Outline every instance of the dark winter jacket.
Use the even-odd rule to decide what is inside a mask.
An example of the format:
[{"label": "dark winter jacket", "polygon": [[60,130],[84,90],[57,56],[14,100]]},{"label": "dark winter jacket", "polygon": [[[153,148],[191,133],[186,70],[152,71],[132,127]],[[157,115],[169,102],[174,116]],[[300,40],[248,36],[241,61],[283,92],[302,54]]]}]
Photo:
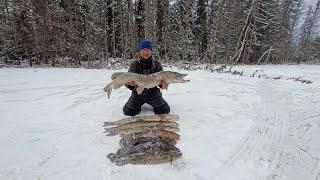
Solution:
[{"label": "dark winter jacket", "polygon": [[[133,62],[132,62],[128,71],[129,72],[141,74],[145,74],[146,75],[161,71],[163,71],[162,64],[161,66],[160,62],[151,58],[150,59],[149,61],[141,60],[143,59],[136,60]],[[146,95],[155,93],[159,93],[160,91],[158,87],[153,87],[155,88],[146,89],[145,88],[141,95]],[[134,86],[126,85],[126,87],[133,91],[135,94],[136,92],[135,88]]]}]

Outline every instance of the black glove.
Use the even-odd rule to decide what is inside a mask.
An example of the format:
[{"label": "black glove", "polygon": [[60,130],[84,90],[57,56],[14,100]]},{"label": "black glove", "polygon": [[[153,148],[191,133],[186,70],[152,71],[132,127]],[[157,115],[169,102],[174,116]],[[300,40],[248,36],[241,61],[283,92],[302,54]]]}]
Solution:
[{"label": "black glove", "polygon": [[128,89],[133,90],[137,87],[136,86],[126,85],[125,85]]}]

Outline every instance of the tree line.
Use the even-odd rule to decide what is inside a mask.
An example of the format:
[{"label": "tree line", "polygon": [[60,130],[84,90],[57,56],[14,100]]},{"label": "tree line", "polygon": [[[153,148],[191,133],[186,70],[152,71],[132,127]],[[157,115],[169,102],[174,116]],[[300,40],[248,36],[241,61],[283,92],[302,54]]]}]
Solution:
[{"label": "tree line", "polygon": [[97,61],[101,63],[108,63],[112,58],[131,59],[137,57],[137,47],[141,39],[151,39],[154,43],[154,56],[162,61],[171,62],[184,61],[202,63],[254,64],[261,63],[297,63],[311,61],[320,59],[320,47],[319,22],[320,0],[317,2],[316,6],[305,7],[303,0],[178,0],[172,2],[166,0],[42,0],[0,0],[0,60],[7,64],[19,64],[23,61],[33,64],[68,65],[80,66],[82,62]]}]

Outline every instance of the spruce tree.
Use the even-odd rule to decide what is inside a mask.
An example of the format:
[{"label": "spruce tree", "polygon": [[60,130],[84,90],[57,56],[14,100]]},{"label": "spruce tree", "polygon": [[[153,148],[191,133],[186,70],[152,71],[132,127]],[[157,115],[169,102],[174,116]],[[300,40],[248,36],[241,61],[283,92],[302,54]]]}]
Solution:
[{"label": "spruce tree", "polygon": [[194,34],[195,42],[197,50],[197,55],[199,59],[202,59],[203,57],[204,52],[206,51],[207,45],[207,29],[206,31],[207,23],[207,18],[206,5],[206,1],[204,0],[198,0],[196,4],[196,8],[195,11],[196,13],[194,23]]},{"label": "spruce tree", "polygon": [[138,42],[143,39],[145,38],[145,32],[144,28],[145,24],[144,26],[145,21],[144,8],[144,1],[142,0],[137,0],[136,3],[136,17],[135,17],[137,32],[137,40]]}]

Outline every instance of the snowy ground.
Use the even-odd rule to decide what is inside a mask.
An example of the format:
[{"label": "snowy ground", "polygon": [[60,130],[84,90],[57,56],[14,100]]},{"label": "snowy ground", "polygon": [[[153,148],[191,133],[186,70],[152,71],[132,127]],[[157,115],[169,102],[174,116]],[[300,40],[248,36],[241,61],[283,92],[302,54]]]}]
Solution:
[{"label": "snowy ground", "polygon": [[[111,70],[62,69],[41,69],[29,68],[25,69],[7,68],[0,68],[0,179],[19,179],[23,180],[34,179],[56,180],[67,179],[166,179],[219,179],[223,180],[232,179],[260,180],[264,179],[313,180],[320,180],[320,66],[303,65],[289,66],[280,65],[276,66],[242,66],[235,69],[243,69],[247,76],[243,77],[199,71],[188,71],[174,70],[190,74],[185,78],[190,80],[188,84],[172,84],[163,96],[171,106],[171,113],[180,115],[181,140],[177,144],[184,156],[173,164],[151,165],[128,165],[119,167],[107,160],[106,155],[117,150],[120,137],[107,137],[103,135],[103,121],[113,121],[125,117],[122,113],[122,107],[130,95],[129,89],[123,88],[113,91],[109,100],[102,89],[109,81]],[[312,84],[303,84],[289,80],[267,80],[248,77],[257,69],[264,69],[268,75],[302,76],[315,82]],[[142,115],[153,114],[149,106],[144,106]]]}]

